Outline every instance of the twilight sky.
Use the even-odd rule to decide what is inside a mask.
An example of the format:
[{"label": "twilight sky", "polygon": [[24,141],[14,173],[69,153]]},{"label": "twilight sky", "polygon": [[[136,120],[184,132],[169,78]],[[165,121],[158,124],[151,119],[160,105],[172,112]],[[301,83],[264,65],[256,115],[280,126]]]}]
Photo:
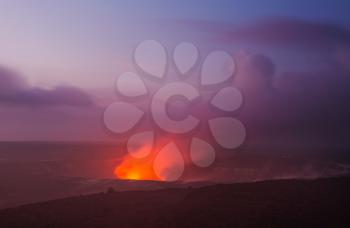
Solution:
[{"label": "twilight sky", "polygon": [[[104,140],[111,139],[101,128],[100,117],[105,106],[118,98],[114,94],[115,77],[125,71],[133,71],[132,52],[138,43],[147,39],[159,40],[171,51],[178,42],[189,41],[197,45],[203,54],[215,49],[224,49],[236,58],[239,69],[235,82],[245,95],[247,104],[240,114],[256,141],[268,142],[269,137],[274,138],[276,131],[281,138],[280,143],[287,141],[294,145],[298,143],[314,145],[321,141],[333,145],[344,146],[348,131],[345,123],[350,111],[345,100],[349,97],[350,63],[350,2],[345,0],[333,1],[329,0],[289,1],[270,0],[226,1],[150,1],[74,0],[49,1],[39,0],[0,0],[0,140]],[[265,104],[272,108],[266,111]]]}]

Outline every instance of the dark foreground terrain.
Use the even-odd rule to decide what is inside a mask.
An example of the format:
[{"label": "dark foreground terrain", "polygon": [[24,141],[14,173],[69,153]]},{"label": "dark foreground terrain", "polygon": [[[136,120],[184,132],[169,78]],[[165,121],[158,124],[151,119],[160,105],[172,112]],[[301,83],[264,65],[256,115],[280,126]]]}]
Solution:
[{"label": "dark foreground terrain", "polygon": [[250,183],[219,185],[198,188],[170,189],[147,191],[110,192],[69,198],[22,206],[17,208],[0,210],[0,228],[13,227],[72,227],[77,228],[82,227],[86,228],[91,227],[350,227],[350,178],[346,177],[336,178],[313,180],[285,180]]},{"label": "dark foreground terrain", "polygon": [[[143,190],[147,191],[152,190],[193,186],[198,187],[215,183],[235,183],[279,179],[314,179],[322,177],[328,177],[350,175],[350,157],[347,150],[341,150],[336,152],[345,156],[333,156],[334,150],[323,149],[320,153],[325,155],[316,157],[308,152],[306,157],[304,151],[294,150],[265,149],[261,149],[259,144],[245,147],[243,151],[232,156],[227,153],[218,152],[214,165],[209,169],[202,169],[188,166],[184,179],[187,183],[165,183],[145,181],[128,181],[115,179],[114,169],[121,163],[126,153],[119,141],[111,143],[107,142],[0,142],[0,209],[24,205],[81,195],[87,195],[105,191],[109,186],[118,191]],[[279,154],[280,150],[285,152]]]}]

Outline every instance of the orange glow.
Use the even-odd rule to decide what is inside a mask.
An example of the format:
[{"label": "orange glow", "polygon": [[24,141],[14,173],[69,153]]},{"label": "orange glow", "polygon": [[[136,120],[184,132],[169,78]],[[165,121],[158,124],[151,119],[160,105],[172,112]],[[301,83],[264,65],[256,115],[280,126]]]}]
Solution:
[{"label": "orange glow", "polygon": [[160,180],[156,175],[153,170],[153,158],[152,154],[146,157],[147,158],[138,159],[133,157],[128,154],[126,155],[125,155],[122,161],[116,168],[114,172],[114,173],[118,179],[139,180]]}]

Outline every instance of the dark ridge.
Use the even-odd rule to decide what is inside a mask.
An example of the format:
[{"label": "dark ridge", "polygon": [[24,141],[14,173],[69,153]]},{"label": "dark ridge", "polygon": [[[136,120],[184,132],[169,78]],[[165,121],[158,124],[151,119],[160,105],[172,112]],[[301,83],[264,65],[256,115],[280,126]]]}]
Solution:
[{"label": "dark ridge", "polygon": [[26,205],[10,209],[0,210],[0,227],[4,228],[11,227],[73,227],[77,228],[82,227],[190,227],[350,227],[350,176],[324,179],[308,180],[281,180],[257,182],[253,183],[222,184],[196,188],[182,188],[147,191],[138,191],[118,192],[110,189],[103,193],[74,197],[34,204]]}]

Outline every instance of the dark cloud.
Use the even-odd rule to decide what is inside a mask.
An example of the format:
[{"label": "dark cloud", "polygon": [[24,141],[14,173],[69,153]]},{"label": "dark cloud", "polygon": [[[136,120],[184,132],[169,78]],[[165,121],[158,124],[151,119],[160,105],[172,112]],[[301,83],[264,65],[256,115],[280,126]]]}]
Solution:
[{"label": "dark cloud", "polygon": [[265,90],[272,86],[272,82],[275,71],[275,66],[271,59],[264,55],[250,55],[242,53],[237,55],[235,59],[238,65],[237,70],[238,68],[238,73],[235,77],[235,82],[236,86],[246,91],[246,93],[251,92],[256,92],[260,90]]},{"label": "dark cloud", "polygon": [[291,129],[302,128],[304,132],[309,131],[315,135],[321,135],[329,139],[343,137],[350,134],[350,127],[348,119],[350,114],[350,107],[347,102],[350,98],[350,80],[348,72],[337,69],[329,69],[328,71],[318,72],[304,72],[286,73],[280,76],[276,84],[279,94],[281,102],[280,107],[284,112],[284,122],[288,123],[287,119],[294,119],[293,123],[289,120]]},{"label": "dark cloud", "polygon": [[329,23],[310,21],[279,17],[272,17],[268,18],[263,18],[252,23],[241,25],[227,23],[223,22],[215,22],[199,20],[180,20],[171,22],[179,26],[194,28],[199,31],[208,32],[207,36],[216,39],[220,42],[229,43],[239,42],[250,43],[273,46],[280,46],[293,47],[305,49],[326,49],[335,47],[338,45],[350,45],[350,32],[349,28],[342,26]]},{"label": "dark cloud", "polygon": [[[180,27],[194,29],[202,32],[204,37],[211,42],[215,41],[222,45],[237,47],[242,50],[234,53],[237,67],[234,83],[242,92],[244,97],[244,106],[233,116],[240,118],[247,128],[247,139],[242,149],[246,154],[259,153],[291,155],[309,156],[315,159],[323,157],[334,159],[338,157],[350,158],[349,150],[350,146],[349,138],[350,132],[350,102],[350,31],[347,27],[328,23],[282,18],[270,18],[260,20],[250,24],[239,24],[191,20],[174,22]],[[258,45],[260,51],[264,51],[263,55],[247,54],[243,47],[249,48],[250,52]],[[270,55],[273,59],[269,58],[266,54]],[[279,65],[275,65],[278,61]]]},{"label": "dark cloud", "polygon": [[14,72],[6,68],[0,66],[0,96],[9,95],[13,94],[14,92],[19,90],[23,90],[27,85],[24,79],[22,78]]},{"label": "dark cloud", "polygon": [[[347,103],[350,99],[350,75],[349,64],[350,30],[341,26],[319,22],[305,21],[282,18],[269,18],[250,25],[237,25],[214,22],[194,21],[185,24],[203,31],[211,32],[212,37],[227,44],[247,43],[257,45],[266,45],[267,47],[297,49],[302,51],[297,53],[303,58],[306,50],[317,50],[317,58],[323,61],[317,63],[318,68],[308,66],[307,61],[304,68],[295,67],[295,71],[291,62],[285,70],[278,65],[278,74],[276,74],[274,61],[265,55],[252,55],[242,52],[235,55],[238,70],[234,83],[242,91],[245,100],[244,105],[239,115],[248,128],[248,140],[269,145],[269,150],[276,147],[279,152],[293,151],[297,145],[302,146],[295,151],[303,152],[317,151],[321,148],[334,148],[330,151],[336,153],[337,147],[349,148],[350,123],[348,119],[350,115],[350,107]],[[288,59],[288,56],[279,54],[273,57]]]},{"label": "dark cloud", "polygon": [[277,75],[273,75],[272,61],[268,57],[259,55],[248,55],[237,58],[238,70],[236,84],[241,90],[245,99],[244,107],[239,115],[248,128],[249,135],[249,139],[255,141],[257,140],[272,147],[276,148],[280,152],[290,152],[294,150],[296,146],[301,145],[303,149],[296,150],[293,152],[320,152],[320,148],[333,148],[326,152],[337,153],[338,147],[349,148],[348,136],[350,135],[350,123],[348,119],[350,115],[350,106],[348,102],[350,99],[350,75],[348,71],[336,64],[331,65],[326,71],[287,72]]},{"label": "dark cloud", "polygon": [[37,87],[30,87],[22,77],[14,72],[7,69],[3,67],[0,67],[0,103],[21,105],[36,106],[68,105],[73,106],[87,106],[93,104],[92,98],[86,93],[74,87],[68,86],[58,86],[52,89],[45,89]]},{"label": "dark cloud", "polygon": [[276,46],[276,45],[306,48],[330,48],[339,45],[350,44],[350,29],[336,25],[319,22],[306,21],[283,18],[272,18],[270,19],[266,19],[256,23],[257,24],[243,26],[225,33],[224,38],[228,41],[236,41],[234,40],[247,41],[263,44]]}]

